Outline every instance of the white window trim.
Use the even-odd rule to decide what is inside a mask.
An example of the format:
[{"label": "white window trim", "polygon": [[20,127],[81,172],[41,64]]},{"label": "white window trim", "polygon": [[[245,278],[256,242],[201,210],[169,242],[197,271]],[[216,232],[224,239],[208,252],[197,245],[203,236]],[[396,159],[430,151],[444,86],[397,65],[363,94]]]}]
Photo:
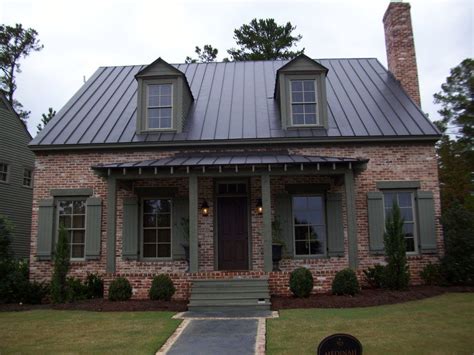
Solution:
[{"label": "white window trim", "polygon": [[[26,188],[32,189],[33,187],[33,182],[34,184],[33,177],[33,169],[28,167],[23,167],[23,171],[22,186]],[[26,170],[30,171],[31,175],[30,180],[30,185],[26,185],[24,184],[25,180],[25,174]]]},{"label": "white window trim", "polygon": [[[325,194],[292,194],[291,197],[291,219],[292,231],[293,253],[293,257],[296,259],[300,258],[301,259],[315,258],[315,259],[319,258],[323,258],[327,257],[327,244],[328,240],[327,229],[327,213],[326,209],[327,207],[326,198]],[[295,226],[294,219],[294,208],[293,197],[312,197],[314,196],[321,197],[323,201],[324,206],[323,207],[323,218],[325,230],[325,248],[323,249],[323,253],[319,254],[296,254]]]},{"label": "white window trim", "polygon": [[[140,222],[139,227],[140,225],[140,260],[145,261],[169,261],[173,260],[173,244],[174,246],[173,239],[173,197],[167,196],[163,196],[157,197],[149,196],[147,197],[142,197],[140,201],[140,215],[139,213]],[[170,200],[170,228],[169,226],[170,234],[170,257],[144,257],[144,228],[143,223],[144,217],[143,219],[144,213],[144,200]]]},{"label": "white window trim", "polygon": [[[159,83],[146,83],[146,106],[145,110],[146,124],[146,131],[173,131],[174,129],[174,92],[174,82],[161,82]],[[151,85],[171,85],[171,106],[149,106],[149,90]],[[170,120],[171,126],[164,128],[149,128],[149,122],[148,109],[151,108],[171,108],[171,113]]]},{"label": "white window trim", "polygon": [[71,243],[69,243],[70,247],[70,251],[69,256],[70,261],[86,261],[86,246],[87,238],[86,234],[87,228],[87,203],[86,199],[82,198],[74,197],[63,197],[59,199],[58,198],[55,202],[56,212],[56,241],[55,246],[57,242],[59,237],[59,205],[61,201],[84,201],[85,205],[84,224],[84,257],[82,258],[73,258],[72,256],[72,252]]},{"label": "white window trim", "polygon": [[[316,78],[289,78],[288,84],[289,89],[290,119],[291,126],[296,128],[301,127],[320,127],[321,125],[319,112],[318,91],[318,83]],[[293,81],[313,81],[315,89],[315,102],[302,102],[294,103],[292,97],[293,97],[292,92],[292,85],[291,85]],[[315,104],[315,111],[316,123],[312,124],[295,124],[293,120],[293,104]]]},{"label": "white window trim", "polygon": [[[411,194],[412,205],[413,219],[414,242],[415,249],[414,251],[406,252],[406,255],[410,256],[419,255],[419,250],[418,239],[419,241],[418,233],[417,210],[415,194],[416,193],[414,190],[404,189],[382,189],[383,203],[384,228],[385,233],[385,223],[386,219],[385,204],[385,193],[393,192],[391,193],[407,192]],[[398,205],[398,200],[397,203]]]}]

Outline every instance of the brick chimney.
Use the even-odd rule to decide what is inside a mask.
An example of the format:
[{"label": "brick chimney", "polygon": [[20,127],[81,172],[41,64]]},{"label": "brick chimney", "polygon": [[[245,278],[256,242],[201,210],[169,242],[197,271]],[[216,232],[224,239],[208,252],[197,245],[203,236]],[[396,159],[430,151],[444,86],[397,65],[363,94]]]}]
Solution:
[{"label": "brick chimney", "polygon": [[383,18],[388,66],[389,70],[401,84],[405,91],[410,95],[414,102],[421,106],[419,88],[417,67],[415,50],[409,3],[404,3],[400,0],[391,0]]}]

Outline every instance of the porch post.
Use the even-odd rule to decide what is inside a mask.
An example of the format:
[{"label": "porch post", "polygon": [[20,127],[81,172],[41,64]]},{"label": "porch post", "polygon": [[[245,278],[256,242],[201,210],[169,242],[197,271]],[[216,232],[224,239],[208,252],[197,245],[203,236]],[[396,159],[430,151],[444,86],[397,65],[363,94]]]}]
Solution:
[{"label": "porch post", "polygon": [[109,273],[115,273],[115,263],[116,241],[116,177],[108,177],[107,184],[107,236],[106,247],[107,245],[106,272]]},{"label": "porch post", "polygon": [[190,251],[189,272],[198,272],[198,184],[196,175],[191,175],[189,178],[189,247]]},{"label": "porch post", "polygon": [[263,231],[264,263],[264,271],[268,272],[272,271],[273,267],[272,256],[272,237],[271,214],[271,200],[270,177],[267,173],[261,176],[262,197],[263,219]]},{"label": "porch post", "polygon": [[346,199],[347,224],[348,232],[348,251],[349,265],[353,270],[357,269],[358,263],[358,254],[357,235],[356,212],[355,194],[354,187],[354,175],[352,170],[348,170],[344,175],[344,179]]}]

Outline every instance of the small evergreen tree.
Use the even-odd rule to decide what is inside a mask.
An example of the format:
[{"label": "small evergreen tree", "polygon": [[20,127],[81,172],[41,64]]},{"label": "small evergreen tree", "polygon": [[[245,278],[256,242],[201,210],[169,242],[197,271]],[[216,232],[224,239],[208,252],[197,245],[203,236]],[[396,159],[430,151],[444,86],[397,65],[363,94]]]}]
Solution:
[{"label": "small evergreen tree", "polygon": [[44,113],[42,114],[41,123],[40,122],[37,126],[37,133],[39,133],[46,125],[56,114],[56,111],[51,107],[49,107],[48,112],[49,113]]},{"label": "small evergreen tree", "polygon": [[387,217],[385,226],[384,243],[387,263],[385,270],[384,282],[385,286],[391,289],[398,290],[404,289],[408,287],[409,279],[410,276],[406,256],[406,245],[403,230],[403,222],[398,204],[394,202],[391,213]]},{"label": "small evergreen tree", "polygon": [[67,286],[67,274],[69,270],[70,264],[70,252],[68,240],[68,236],[67,232],[63,226],[61,226],[59,232],[59,236],[55,251],[54,258],[54,270],[51,283],[51,298],[53,303],[64,303],[67,299],[68,295]]},{"label": "small evergreen tree", "polygon": [[11,222],[5,217],[0,214],[0,261],[10,260],[12,256],[11,246],[11,242],[13,230],[13,226]]}]

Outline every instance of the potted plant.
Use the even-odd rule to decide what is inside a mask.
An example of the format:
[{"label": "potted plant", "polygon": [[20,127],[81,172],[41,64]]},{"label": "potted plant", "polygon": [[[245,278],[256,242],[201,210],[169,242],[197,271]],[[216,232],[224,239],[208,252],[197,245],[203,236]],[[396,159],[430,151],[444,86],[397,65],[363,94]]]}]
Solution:
[{"label": "potted plant", "polygon": [[281,223],[278,217],[275,216],[272,225],[272,251],[273,271],[281,271],[279,268],[279,263],[282,258],[282,251],[286,246],[286,245],[282,236],[282,230]]}]

